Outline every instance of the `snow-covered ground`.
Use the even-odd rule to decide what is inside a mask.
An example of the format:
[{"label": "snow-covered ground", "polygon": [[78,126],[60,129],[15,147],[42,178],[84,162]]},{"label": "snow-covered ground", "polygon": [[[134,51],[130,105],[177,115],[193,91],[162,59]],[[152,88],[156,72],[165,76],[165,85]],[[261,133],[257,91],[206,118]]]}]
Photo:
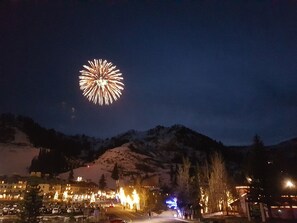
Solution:
[{"label": "snow-covered ground", "polygon": [[[123,173],[121,177],[120,183],[126,184],[128,180],[129,181],[132,174],[130,173],[139,173],[139,171],[134,164],[144,164],[144,160],[146,160],[145,164],[155,170],[157,174],[160,174],[162,179],[168,179],[165,169],[157,168],[149,156],[133,152],[128,146],[128,144],[124,144],[123,146],[114,148],[107,151],[95,161],[84,166],[73,170],[75,178],[82,177],[83,179],[92,181],[98,183],[100,178],[102,174],[104,174],[108,188],[115,188],[115,181],[111,178],[111,174],[114,167],[115,163],[117,163],[121,173]],[[62,179],[67,179],[69,175],[69,171],[58,175]],[[127,176],[124,176],[126,172]],[[144,173],[141,174],[144,175]]]},{"label": "snow-covered ground", "polygon": [[0,143],[0,175],[8,175],[17,174],[25,176],[29,175],[28,168],[30,165],[33,158],[38,155],[39,151],[40,150],[36,148],[31,145],[26,135],[22,132],[17,129],[15,129],[16,133],[15,136],[15,140],[9,143]]},{"label": "snow-covered ground", "polygon": [[[169,167],[165,165],[161,165],[160,161],[156,161],[149,153],[140,153],[128,147],[132,146],[128,143],[118,147],[108,150],[96,160],[81,167],[73,170],[75,178],[81,177],[85,180],[89,180],[98,184],[100,178],[104,173],[108,189],[109,188],[115,188],[115,181],[110,177],[115,164],[117,162],[121,175],[120,180],[120,184],[124,185],[131,181],[132,177],[136,178],[139,173],[143,178],[145,175],[154,176],[158,176],[162,183],[165,183],[169,181]],[[9,143],[0,143],[0,175],[11,175],[16,174],[24,176],[29,176],[28,168],[30,165],[33,158],[38,155],[39,149],[32,146],[28,139],[26,134],[25,134],[15,127],[16,134],[15,135],[15,140]],[[67,179],[69,175],[69,171],[59,175],[60,178]],[[147,172],[144,172],[146,168],[148,169]]]}]

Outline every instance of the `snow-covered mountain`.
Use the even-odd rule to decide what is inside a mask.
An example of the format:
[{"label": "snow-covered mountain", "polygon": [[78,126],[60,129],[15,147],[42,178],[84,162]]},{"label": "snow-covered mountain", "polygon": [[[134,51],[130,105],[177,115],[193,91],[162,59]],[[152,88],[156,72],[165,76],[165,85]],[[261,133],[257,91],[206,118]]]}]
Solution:
[{"label": "snow-covered mountain", "polygon": [[204,135],[198,133],[184,126],[180,125],[174,125],[170,127],[158,126],[149,130],[140,132],[140,131],[131,130],[107,140],[102,141],[98,142],[97,146],[99,153],[108,149],[120,146],[126,143],[131,143],[130,146],[131,149],[139,153],[147,154],[153,156],[157,159],[168,162],[176,158],[177,152],[179,156],[180,155],[185,154],[194,156],[197,155],[202,155],[203,152],[209,153],[215,150],[225,147],[221,144]]},{"label": "snow-covered mountain", "polygon": [[[80,177],[86,180],[90,180],[97,183],[103,173],[107,182],[107,186],[111,188],[115,188],[115,181],[111,179],[111,174],[116,162],[118,166],[120,174],[120,182],[125,184],[128,183],[137,177],[141,177],[142,178],[152,176],[156,176],[163,181],[164,184],[168,183],[169,179],[168,165],[161,163],[148,154],[144,154],[133,151],[134,150],[129,147],[132,146],[128,143],[119,147],[113,148],[106,151],[106,152],[93,162],[85,164],[83,167],[80,167],[73,170],[75,178]],[[69,175],[69,171],[59,175],[63,179],[67,179]]]},{"label": "snow-covered mountain", "polygon": [[[62,167],[58,171],[61,178],[68,178],[70,168],[72,166],[75,178],[79,176],[97,183],[104,173],[109,187],[114,187],[115,182],[111,178],[111,173],[114,166],[117,163],[120,169],[121,177],[121,182],[127,182],[139,177],[143,179],[151,177],[155,179],[159,179],[159,183],[164,185],[170,183],[170,171],[182,162],[182,157],[187,156],[193,164],[206,162],[214,151],[219,151],[224,157],[227,168],[235,179],[241,180],[242,174],[242,163],[250,148],[249,146],[227,147],[221,143],[181,125],[175,125],[168,127],[160,126],[144,131],[131,130],[111,138],[103,139],[97,139],[86,136],[67,136],[52,129],[48,130],[43,128],[32,120],[24,117],[18,118],[12,118],[9,116],[4,119],[0,119],[0,175],[9,175],[14,174],[27,175],[31,160],[38,155],[40,159],[35,163],[38,168],[48,169],[39,166],[46,164],[51,167],[56,167],[59,161]],[[282,167],[288,172],[296,175],[296,165],[297,149],[296,138],[274,146],[266,147],[272,160],[285,160],[281,163],[289,164]],[[53,152],[47,156],[40,157],[43,153],[39,152],[39,147]],[[54,162],[47,162],[51,158]],[[56,165],[52,165],[56,161]]]},{"label": "snow-covered mountain", "polygon": [[0,175],[10,175],[17,174],[25,176],[29,174],[28,169],[30,165],[33,158],[38,155],[40,149],[33,147],[28,139],[27,135],[23,132],[16,128],[13,129],[15,133],[14,138],[11,142],[7,143],[0,143]]},{"label": "snow-covered mountain", "polygon": [[[121,180],[126,182],[136,177],[145,178],[153,176],[158,177],[160,185],[170,185],[170,169],[181,162],[183,157],[188,156],[194,162],[201,162],[207,158],[213,151],[222,149],[224,146],[209,138],[180,125],[176,125],[169,127],[158,126],[150,130],[141,132],[133,130],[124,133],[110,139],[98,142],[98,157],[94,162],[86,164],[84,167],[76,168],[74,171],[75,178],[79,176],[93,181],[98,182],[103,173],[107,179],[108,186],[113,187],[115,182],[111,179],[111,175],[113,168],[116,163],[120,168]],[[60,175],[61,178],[67,179],[69,175],[69,171]]]},{"label": "snow-covered mountain", "polygon": [[[164,183],[168,183],[168,177],[170,166],[181,162],[183,156],[187,154],[193,159],[201,159],[206,157],[208,153],[214,150],[218,150],[222,145],[209,138],[180,125],[176,125],[169,127],[158,126],[150,130],[141,132],[132,130],[106,140],[90,138],[86,136],[74,136],[70,137],[52,130],[44,129],[32,120],[24,117],[14,117],[9,115],[0,120],[0,140],[1,144],[0,149],[0,174],[5,175],[18,174],[27,175],[32,159],[38,155],[39,159],[34,161],[35,166],[40,169],[47,170],[41,165],[53,166],[52,162],[48,163],[49,158],[53,159],[56,153],[48,154],[48,158],[43,156],[47,153],[39,153],[39,147],[48,150],[46,151],[56,150],[64,154],[68,163],[68,171],[73,166],[75,176],[79,176],[96,182],[103,173],[108,179],[116,162],[120,168],[122,177],[128,179],[138,176],[158,176]],[[68,177],[67,171],[61,177]],[[75,148],[75,153],[70,153],[70,150]],[[88,149],[83,149],[85,145]]]}]

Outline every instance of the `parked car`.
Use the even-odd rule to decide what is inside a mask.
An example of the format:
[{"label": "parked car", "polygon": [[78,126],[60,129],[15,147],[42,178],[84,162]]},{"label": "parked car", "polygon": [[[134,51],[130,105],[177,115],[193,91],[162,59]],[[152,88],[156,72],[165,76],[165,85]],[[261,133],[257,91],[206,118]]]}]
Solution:
[{"label": "parked car", "polygon": [[53,208],[52,210],[52,214],[59,214],[60,212],[59,208]]},{"label": "parked car", "polygon": [[46,207],[42,206],[39,210],[40,214],[46,214],[47,212],[47,211]]},{"label": "parked car", "polygon": [[81,213],[82,211],[80,208],[76,207],[74,207],[74,212],[77,213]]},{"label": "parked car", "polygon": [[74,211],[75,210],[71,207],[70,207],[68,208],[67,209],[67,213],[73,213]]},{"label": "parked car", "polygon": [[5,207],[2,209],[2,214],[5,215],[9,214],[9,208]]}]

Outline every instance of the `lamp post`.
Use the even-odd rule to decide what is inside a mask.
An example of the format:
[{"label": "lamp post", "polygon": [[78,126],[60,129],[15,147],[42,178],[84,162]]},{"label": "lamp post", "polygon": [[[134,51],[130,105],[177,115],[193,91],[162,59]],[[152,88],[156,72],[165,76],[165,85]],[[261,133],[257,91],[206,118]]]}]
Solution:
[{"label": "lamp post", "polygon": [[292,202],[291,193],[294,188],[295,188],[295,184],[289,179],[290,180],[286,180],[285,183],[285,187],[288,191],[289,204],[291,213],[292,219],[294,219],[294,211],[292,206]]}]

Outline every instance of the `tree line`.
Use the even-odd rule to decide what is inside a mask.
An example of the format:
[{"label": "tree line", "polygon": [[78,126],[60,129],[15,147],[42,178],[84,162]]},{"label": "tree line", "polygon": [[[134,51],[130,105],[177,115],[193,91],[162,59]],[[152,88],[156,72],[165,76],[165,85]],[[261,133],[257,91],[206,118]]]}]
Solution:
[{"label": "tree line", "polygon": [[[182,163],[171,169],[171,179],[174,191],[179,201],[179,206],[185,209],[191,207],[195,207],[197,216],[201,213],[210,213],[222,211],[227,215],[230,210],[230,203],[237,197],[235,189],[236,185],[232,176],[232,172],[228,172],[223,156],[217,151],[211,155],[209,160],[207,160],[203,163],[197,163],[193,164],[188,157],[184,157]],[[242,172],[245,178],[240,184],[249,186],[247,197],[247,202],[260,202],[266,205],[270,212],[270,207],[275,201],[279,200],[282,194],[286,192],[283,185],[285,178],[289,176],[287,172],[282,167],[282,163],[274,162],[259,136],[256,135],[253,140],[253,144],[244,159],[242,167]]]}]

